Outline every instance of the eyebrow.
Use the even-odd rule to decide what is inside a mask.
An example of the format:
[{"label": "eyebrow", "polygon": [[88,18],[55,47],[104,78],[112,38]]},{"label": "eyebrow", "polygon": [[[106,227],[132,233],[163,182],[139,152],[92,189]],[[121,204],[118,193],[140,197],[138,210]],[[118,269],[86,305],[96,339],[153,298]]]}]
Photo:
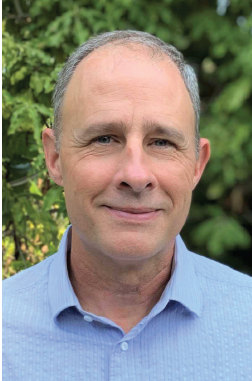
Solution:
[{"label": "eyebrow", "polygon": [[[116,133],[122,133],[126,134],[128,130],[128,126],[122,122],[112,122],[108,123],[98,123],[92,124],[85,128],[85,127],[74,130],[74,136],[80,138],[88,139],[95,136]],[[150,133],[161,135],[170,139],[174,139],[176,141],[181,144],[186,143],[187,140],[184,134],[176,128],[155,122],[146,121],[143,125],[143,130],[145,134],[152,134]]]},{"label": "eyebrow", "polygon": [[149,133],[154,133],[160,135],[168,137],[166,138],[174,139],[178,142],[182,144],[186,142],[187,140],[185,135],[179,130],[178,129],[168,125],[163,125],[159,123],[153,122],[151,122],[147,121],[149,122],[144,122],[144,132],[148,134]]}]

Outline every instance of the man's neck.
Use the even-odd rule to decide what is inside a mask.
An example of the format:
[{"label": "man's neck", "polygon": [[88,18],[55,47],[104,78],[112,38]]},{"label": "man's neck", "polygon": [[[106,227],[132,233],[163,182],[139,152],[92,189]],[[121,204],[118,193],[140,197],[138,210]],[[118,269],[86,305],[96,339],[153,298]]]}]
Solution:
[{"label": "man's neck", "polygon": [[165,287],[170,278],[174,243],[171,247],[170,252],[160,253],[147,260],[142,261],[137,264],[127,263],[118,263],[105,256],[101,257],[94,255],[88,251],[73,236],[71,247],[71,252],[68,262],[68,270],[71,283],[81,305],[84,310],[111,320],[121,327],[126,334],[129,331],[148,314],[160,298]]}]

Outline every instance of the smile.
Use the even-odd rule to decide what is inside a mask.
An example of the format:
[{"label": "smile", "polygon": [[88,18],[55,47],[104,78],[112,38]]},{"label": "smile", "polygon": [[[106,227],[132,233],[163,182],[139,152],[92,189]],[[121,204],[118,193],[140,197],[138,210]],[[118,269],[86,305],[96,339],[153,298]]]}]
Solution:
[{"label": "smile", "polygon": [[111,207],[105,206],[105,207],[110,214],[116,218],[134,221],[147,221],[155,219],[161,212],[160,208],[156,210],[152,209],[137,209],[129,208],[115,209]]}]

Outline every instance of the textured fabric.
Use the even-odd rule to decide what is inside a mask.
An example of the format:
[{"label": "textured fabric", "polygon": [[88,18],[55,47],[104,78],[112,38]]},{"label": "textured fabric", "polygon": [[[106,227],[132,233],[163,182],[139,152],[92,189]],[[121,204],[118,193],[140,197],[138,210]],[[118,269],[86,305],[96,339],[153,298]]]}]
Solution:
[{"label": "textured fabric", "polygon": [[160,299],[149,314],[127,334],[109,319],[83,311],[69,281],[67,270],[67,241],[68,229],[62,239],[58,252],[41,263],[18,274],[3,282],[3,381],[30,381],[82,380],[95,381],[161,381],[168,380],[211,381],[215,380],[232,381],[252,380],[252,279],[223,265],[188,251],[180,237],[176,237],[176,243],[173,274]]}]

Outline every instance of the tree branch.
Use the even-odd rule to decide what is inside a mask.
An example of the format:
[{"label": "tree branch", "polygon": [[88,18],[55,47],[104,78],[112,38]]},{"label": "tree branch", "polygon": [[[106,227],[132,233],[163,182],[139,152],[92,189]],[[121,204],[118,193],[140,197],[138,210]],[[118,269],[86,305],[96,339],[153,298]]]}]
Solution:
[{"label": "tree branch", "polygon": [[19,0],[14,0],[15,9],[16,9],[19,19],[20,18],[27,17],[23,15],[25,14],[24,13],[19,2]]},{"label": "tree branch", "polygon": [[17,180],[12,181],[9,183],[12,187],[16,187],[17,186],[22,185],[37,177],[37,175],[40,173],[38,172],[33,175],[28,177],[24,177]]}]

